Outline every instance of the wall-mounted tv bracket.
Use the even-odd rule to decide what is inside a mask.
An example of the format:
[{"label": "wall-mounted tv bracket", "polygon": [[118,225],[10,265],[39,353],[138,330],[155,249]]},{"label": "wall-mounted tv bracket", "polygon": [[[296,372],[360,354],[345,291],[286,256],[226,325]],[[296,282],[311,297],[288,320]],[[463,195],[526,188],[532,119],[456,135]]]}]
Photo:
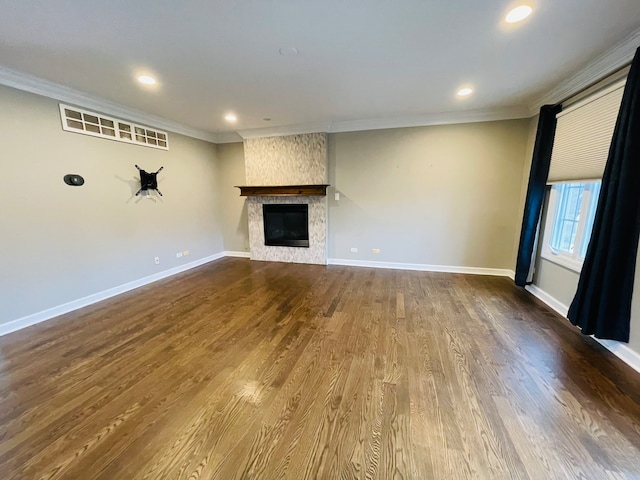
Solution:
[{"label": "wall-mounted tv bracket", "polygon": [[136,164],[135,167],[139,170],[140,174],[140,188],[135,195],[138,196],[142,192],[150,190],[155,190],[162,197],[162,193],[158,190],[157,181],[157,174],[162,171],[164,167],[160,167],[157,171],[153,173],[149,173],[142,169]]}]

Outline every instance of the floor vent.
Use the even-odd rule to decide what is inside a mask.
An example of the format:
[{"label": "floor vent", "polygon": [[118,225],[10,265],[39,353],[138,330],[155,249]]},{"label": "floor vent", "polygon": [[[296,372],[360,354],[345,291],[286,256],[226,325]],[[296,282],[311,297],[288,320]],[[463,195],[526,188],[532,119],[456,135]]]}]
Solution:
[{"label": "floor vent", "polygon": [[60,110],[63,130],[67,131],[129,143],[168,150],[168,137],[167,133],[108,116],[66,105],[60,104]]}]

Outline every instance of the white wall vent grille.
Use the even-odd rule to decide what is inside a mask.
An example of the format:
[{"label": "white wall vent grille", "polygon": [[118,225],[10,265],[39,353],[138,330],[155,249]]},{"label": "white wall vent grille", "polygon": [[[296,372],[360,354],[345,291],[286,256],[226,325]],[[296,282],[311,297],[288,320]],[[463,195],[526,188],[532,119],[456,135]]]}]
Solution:
[{"label": "white wall vent grille", "polygon": [[59,103],[63,130],[88,135],[129,143],[167,150],[169,149],[167,133],[126,121],[70,106]]}]

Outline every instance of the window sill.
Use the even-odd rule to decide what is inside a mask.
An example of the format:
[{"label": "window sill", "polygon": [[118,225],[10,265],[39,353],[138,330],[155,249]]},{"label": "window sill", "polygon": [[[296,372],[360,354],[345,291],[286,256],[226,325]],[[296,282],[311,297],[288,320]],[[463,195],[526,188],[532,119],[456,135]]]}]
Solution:
[{"label": "window sill", "polygon": [[545,249],[541,253],[541,258],[558,265],[568,269],[579,274],[582,268],[582,262],[573,259],[565,255],[561,254],[557,254]]}]

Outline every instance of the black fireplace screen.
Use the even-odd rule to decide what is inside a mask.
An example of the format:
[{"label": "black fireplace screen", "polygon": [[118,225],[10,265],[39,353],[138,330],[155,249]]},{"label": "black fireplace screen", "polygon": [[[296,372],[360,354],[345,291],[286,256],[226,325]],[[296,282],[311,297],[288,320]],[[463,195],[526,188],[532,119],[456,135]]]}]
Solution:
[{"label": "black fireplace screen", "polygon": [[276,246],[309,247],[308,220],[308,204],[263,204],[263,215],[264,223],[265,245]]}]

